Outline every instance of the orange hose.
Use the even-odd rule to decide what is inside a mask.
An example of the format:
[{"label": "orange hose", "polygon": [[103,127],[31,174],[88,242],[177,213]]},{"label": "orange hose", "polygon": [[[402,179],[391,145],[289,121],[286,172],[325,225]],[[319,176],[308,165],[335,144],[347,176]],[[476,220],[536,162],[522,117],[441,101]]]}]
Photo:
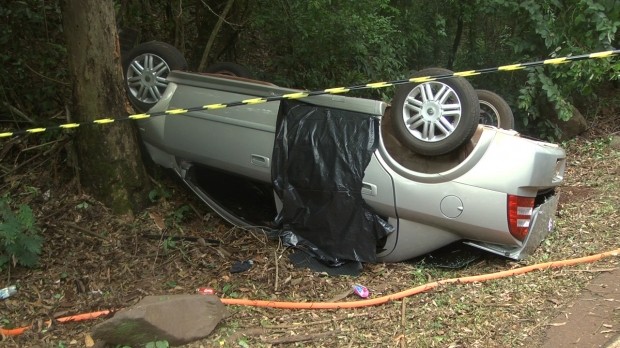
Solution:
[{"label": "orange hose", "polygon": [[[462,284],[486,281],[522,274],[537,270],[543,270],[570,266],[583,263],[589,263],[594,262],[606,257],[620,255],[620,248],[610,251],[589,256],[578,258],[532,265],[504,271],[480,275],[457,278],[452,278],[429,283],[393,294],[371,299],[346,302],[291,302],[226,298],[221,300],[223,304],[290,309],[332,309],[355,308],[378,305],[407,297],[427,291],[436,288],[441,285],[455,283]],[[64,317],[55,320],[62,323],[66,322],[88,320],[97,318],[101,316],[109,314],[111,310],[105,310],[97,312],[87,313]],[[21,334],[31,327],[29,326],[13,329],[4,329],[0,328],[0,335],[5,336],[16,336]],[[50,320],[45,323],[49,324]]]},{"label": "orange hose", "polygon": [[393,294],[371,299],[348,302],[288,302],[257,300],[239,299],[222,299],[223,304],[292,309],[330,309],[355,308],[378,305],[431,290],[443,284],[460,283],[469,283],[478,282],[502,278],[522,274],[536,270],[542,270],[569,266],[581,263],[594,262],[608,256],[615,256],[620,255],[620,248],[609,252],[573,259],[550,262],[487,274],[457,278],[453,278],[429,283]]},{"label": "orange hose", "polygon": [[[107,315],[112,311],[108,310],[102,310],[102,311],[86,313],[69,316],[57,318],[55,320],[61,323],[69,322],[74,321],[80,321],[89,320],[97,318],[101,316]],[[20,328],[10,329],[6,329],[0,328],[0,336],[16,336],[20,335],[32,326],[26,326]],[[50,325],[51,321],[49,320],[45,322],[46,325]]]}]

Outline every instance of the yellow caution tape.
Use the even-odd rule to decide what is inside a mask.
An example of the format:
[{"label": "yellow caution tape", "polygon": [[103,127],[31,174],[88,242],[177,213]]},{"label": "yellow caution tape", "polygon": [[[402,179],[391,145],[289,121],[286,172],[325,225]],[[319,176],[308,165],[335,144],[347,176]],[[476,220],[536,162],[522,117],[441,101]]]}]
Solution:
[{"label": "yellow caution tape", "polygon": [[236,106],[256,104],[289,99],[300,99],[317,95],[346,93],[354,90],[383,88],[410,83],[421,83],[455,77],[468,77],[488,73],[503,71],[514,71],[544,65],[557,65],[581,60],[605,58],[620,55],[620,50],[611,50],[581,55],[553,58],[540,61],[513,64],[490,68],[475,70],[470,70],[441,75],[418,77],[412,77],[408,79],[368,83],[364,85],[345,87],[337,87],[314,91],[304,91],[265,98],[253,98],[234,102],[209,104],[198,107],[173,109],[161,112],[136,114],[117,119],[107,118],[93,120],[80,123],[69,123],[45,128],[41,127],[0,133],[0,138],[6,138],[24,134],[28,134],[41,133],[53,129],[69,129],[91,124],[105,124],[112,123],[116,121],[135,120],[139,120],[157,116],[186,114],[192,111],[209,110],[213,110]]},{"label": "yellow caution tape", "polygon": [[430,76],[426,76],[424,77],[417,77],[411,78],[407,81],[414,83],[421,83],[428,82],[436,80],[437,79]]},{"label": "yellow caution tape", "polygon": [[508,65],[497,67],[498,71],[510,71],[523,69],[525,67],[521,64],[511,64],[513,65]]},{"label": "yellow caution tape", "polygon": [[105,119],[98,119],[93,121],[93,123],[100,124],[104,124],[111,123],[115,121],[114,119],[107,118]]},{"label": "yellow caution tape", "polygon": [[76,123],[71,123],[67,124],[63,124],[58,126],[61,128],[67,129],[71,128],[75,128],[80,126],[80,124]]},{"label": "yellow caution tape", "polygon": [[243,100],[242,103],[247,104],[256,104],[263,103],[267,102],[267,100],[263,98],[253,98],[255,99],[251,99]]},{"label": "yellow caution tape", "polygon": [[544,60],[544,64],[558,64],[567,63],[568,61],[566,57],[560,57],[562,58],[557,58]]},{"label": "yellow caution tape", "polygon": [[286,94],[282,95],[282,98],[287,99],[298,99],[308,97],[308,93],[304,92],[297,92],[299,93],[294,93]]},{"label": "yellow caution tape", "polygon": [[336,87],[338,88],[333,88],[325,89],[324,92],[331,94],[333,94],[346,93],[350,91],[350,89],[345,87]]},{"label": "yellow caution tape", "polygon": [[463,77],[467,77],[472,76],[479,75],[482,73],[475,71],[477,70],[468,70],[470,71],[466,71],[458,72],[454,73],[454,76]]},{"label": "yellow caution tape", "polygon": [[148,118],[151,116],[148,114],[134,114],[136,115],[131,115],[127,117],[130,119],[131,119],[135,120]]},{"label": "yellow caution tape", "polygon": [[184,114],[188,112],[188,110],[186,109],[173,109],[165,111],[166,114],[173,114],[171,115]]},{"label": "yellow caution tape", "polygon": [[203,106],[203,109],[211,110],[225,108],[228,106],[225,104],[211,104]]},{"label": "yellow caution tape", "polygon": [[371,83],[364,85],[370,88],[383,88],[391,86],[393,86],[393,83],[385,82],[377,82],[375,83]]}]

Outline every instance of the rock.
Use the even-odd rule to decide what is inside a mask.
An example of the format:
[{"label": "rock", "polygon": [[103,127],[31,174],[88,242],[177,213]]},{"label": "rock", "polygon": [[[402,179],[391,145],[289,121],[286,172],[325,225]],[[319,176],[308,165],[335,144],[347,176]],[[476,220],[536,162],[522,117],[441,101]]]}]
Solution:
[{"label": "rock", "polygon": [[539,102],[538,107],[542,117],[545,117],[558,126],[562,133],[558,141],[569,140],[586,131],[588,126],[585,118],[577,108],[571,105],[572,115],[568,121],[560,120],[557,111],[551,103],[544,101]]},{"label": "rock", "polygon": [[588,126],[585,117],[581,114],[579,110],[573,106],[571,107],[572,111],[572,117],[568,121],[558,120],[557,123],[558,126],[562,132],[561,140],[567,140],[571,139],[580,134],[586,131]]},{"label": "rock", "polygon": [[110,344],[126,345],[133,346],[143,345],[149,342],[166,340],[171,346],[185,344],[205,337],[209,335],[226,313],[226,308],[217,296],[209,295],[166,295],[162,296],[148,296],[132,307],[118,312],[110,319],[94,327],[92,337]]},{"label": "rock", "polygon": [[613,135],[611,138],[610,145],[613,149],[618,150],[620,150],[620,136],[616,135]]}]

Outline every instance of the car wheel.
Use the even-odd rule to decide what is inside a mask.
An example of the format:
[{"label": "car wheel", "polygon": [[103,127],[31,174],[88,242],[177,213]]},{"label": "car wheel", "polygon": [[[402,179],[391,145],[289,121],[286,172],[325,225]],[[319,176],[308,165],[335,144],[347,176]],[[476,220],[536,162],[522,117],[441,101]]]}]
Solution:
[{"label": "car wheel", "polygon": [[128,98],[135,108],[142,112],[147,111],[160,100],[168,84],[166,78],[171,70],[187,70],[187,62],[182,53],[173,46],[163,42],[156,41],[146,42],[135,47],[127,53],[123,60],[123,64],[125,79],[125,87],[127,91]]},{"label": "car wheel", "polygon": [[210,66],[204,71],[207,73],[220,74],[224,75],[240,77],[245,78],[253,78],[253,77],[249,70],[243,66],[238,64],[227,62],[220,62],[222,63],[217,63]]},{"label": "car wheel", "polygon": [[[479,105],[475,90],[468,81],[460,77],[438,80],[414,84],[408,84],[397,87],[393,103],[394,116],[392,124],[395,135],[404,146],[420,155],[433,156],[446,154],[456,149],[471,139],[478,125],[480,114]],[[419,77],[452,74],[450,70],[438,68],[429,68],[416,73],[413,77]]]},{"label": "car wheel", "polygon": [[480,124],[493,126],[504,129],[514,129],[514,117],[511,109],[507,102],[500,96],[493,92],[486,90],[476,90],[480,105]]}]

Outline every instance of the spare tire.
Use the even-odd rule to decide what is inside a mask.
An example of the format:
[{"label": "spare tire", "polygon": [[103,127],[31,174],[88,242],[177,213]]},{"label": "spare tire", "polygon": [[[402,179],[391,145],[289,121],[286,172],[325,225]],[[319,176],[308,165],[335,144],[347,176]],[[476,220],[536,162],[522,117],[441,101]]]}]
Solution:
[{"label": "spare tire", "polygon": [[[397,87],[393,102],[393,115],[392,122],[394,133],[400,142],[410,150],[422,155],[431,156],[442,155],[451,152],[470,140],[478,126],[480,115],[479,103],[475,90],[466,79],[459,77],[446,78],[427,82],[406,84]],[[453,75],[452,71],[439,68],[429,68],[415,73],[413,77],[419,77],[443,75]]]},{"label": "spare tire", "polygon": [[514,128],[514,117],[511,109],[509,105],[502,97],[495,93],[487,90],[476,90],[480,105],[480,124],[488,125],[507,130]]},{"label": "spare tire", "polygon": [[182,53],[173,46],[163,42],[155,41],[151,41],[136,46],[127,53],[123,58],[123,66],[125,81],[125,86],[128,98],[134,107],[141,112],[146,112],[160,100],[168,84],[167,77],[170,71],[175,70],[187,70],[187,62]]}]

